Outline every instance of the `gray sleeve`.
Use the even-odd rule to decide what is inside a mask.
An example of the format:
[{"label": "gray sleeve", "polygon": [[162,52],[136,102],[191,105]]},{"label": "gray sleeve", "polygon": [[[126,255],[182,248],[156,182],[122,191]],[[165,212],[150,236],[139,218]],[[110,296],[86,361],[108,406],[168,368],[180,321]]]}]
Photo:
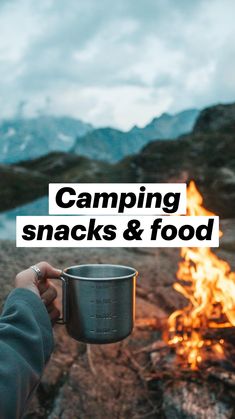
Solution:
[{"label": "gray sleeve", "polygon": [[6,301],[0,320],[0,419],[16,419],[21,418],[25,411],[28,402],[33,391],[37,387],[44,368],[50,356],[53,349],[53,335],[50,320],[46,308],[38,296],[31,291],[21,288],[17,288],[10,293]]}]

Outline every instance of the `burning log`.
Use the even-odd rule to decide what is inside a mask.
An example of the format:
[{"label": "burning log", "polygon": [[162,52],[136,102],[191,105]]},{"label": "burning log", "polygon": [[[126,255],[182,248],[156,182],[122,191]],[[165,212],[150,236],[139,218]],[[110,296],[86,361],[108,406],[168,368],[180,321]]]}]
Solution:
[{"label": "burning log", "polygon": [[[204,328],[194,328],[193,331],[200,332],[203,338],[208,339],[215,340],[223,339],[229,341],[227,342],[235,343],[235,326],[229,327],[220,327],[219,324],[216,328],[216,326]],[[168,327],[168,318],[140,318],[135,321],[135,327],[140,330],[150,330],[159,331],[164,333]],[[181,336],[185,334],[190,334],[192,331],[192,329],[187,329],[185,326],[185,329],[177,329],[172,332],[174,335]]]},{"label": "burning log", "polygon": [[224,340],[233,344],[235,344],[235,327],[233,326],[234,327],[220,328],[214,328],[212,329],[208,328],[205,332],[203,336],[207,339],[212,339],[210,340],[218,339],[216,340],[220,339]]}]

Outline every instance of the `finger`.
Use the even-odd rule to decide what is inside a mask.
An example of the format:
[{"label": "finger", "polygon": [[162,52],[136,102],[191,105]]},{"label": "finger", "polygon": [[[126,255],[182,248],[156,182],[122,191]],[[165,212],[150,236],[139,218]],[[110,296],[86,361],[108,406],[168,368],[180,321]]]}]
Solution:
[{"label": "finger", "polygon": [[49,314],[50,318],[52,322],[52,323],[56,323],[55,322],[60,316],[60,311],[55,307]]},{"label": "finger", "polygon": [[57,304],[56,306],[55,302],[53,302],[51,303],[46,306],[46,308],[49,314],[51,312],[56,308],[58,309]]},{"label": "finger", "polygon": [[38,284],[38,288],[41,295],[51,286],[49,285],[53,285],[52,284],[49,280],[44,280],[46,281],[39,281]]},{"label": "finger", "polygon": [[58,278],[61,274],[62,271],[53,267],[46,262],[39,262],[36,266],[40,269],[41,273],[41,277],[39,278],[38,276],[31,267],[17,274],[15,282],[16,282],[16,286],[18,286],[22,283],[23,284],[32,283],[38,286],[39,282],[41,283],[45,282],[48,278]]},{"label": "finger", "polygon": [[50,265],[49,263],[45,262],[39,262],[39,263],[35,265],[40,269],[42,275],[40,279],[41,282],[45,281],[48,278],[57,278],[61,275],[62,271],[59,269],[57,269]]},{"label": "finger", "polygon": [[44,302],[46,306],[50,304],[53,300],[54,301],[57,296],[57,292],[56,288],[52,285],[50,285],[48,289],[45,292],[41,294],[41,298]]}]

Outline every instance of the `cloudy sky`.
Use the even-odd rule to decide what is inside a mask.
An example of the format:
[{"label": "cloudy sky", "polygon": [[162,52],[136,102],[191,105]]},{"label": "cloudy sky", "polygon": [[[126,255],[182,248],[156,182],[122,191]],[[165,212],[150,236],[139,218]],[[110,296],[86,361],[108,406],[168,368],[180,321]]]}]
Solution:
[{"label": "cloudy sky", "polygon": [[124,129],[128,129],[134,124],[142,126],[154,117],[166,111],[173,113],[186,108],[195,107],[200,108],[214,103],[235,101],[235,4],[234,0],[61,0],[0,0],[0,117],[5,118],[17,115],[32,116],[39,114],[68,115],[80,118],[97,126],[110,125]]}]

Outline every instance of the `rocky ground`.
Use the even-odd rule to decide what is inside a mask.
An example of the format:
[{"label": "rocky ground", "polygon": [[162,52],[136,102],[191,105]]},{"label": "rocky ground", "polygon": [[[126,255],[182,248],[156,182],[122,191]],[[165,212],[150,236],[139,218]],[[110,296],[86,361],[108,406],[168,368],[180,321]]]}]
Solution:
[{"label": "rocky ground", "polygon": [[[232,418],[235,411],[230,399],[225,399],[221,395],[221,385],[215,386],[209,391],[206,383],[196,380],[191,376],[189,384],[181,378],[173,383],[171,378],[164,381],[151,381],[150,378],[154,371],[154,367],[148,352],[141,349],[159,340],[160,332],[136,328],[131,336],[120,343],[101,346],[78,343],[68,336],[63,326],[57,325],[54,330],[55,336],[55,350],[42,378],[42,381],[25,417],[30,418],[68,419],[75,418],[89,419],[114,418],[165,418],[169,419]],[[139,272],[136,314],[137,319],[150,317],[163,318],[176,308],[185,304],[184,299],[172,289],[179,258],[179,249],[61,249],[16,249],[14,242],[2,241],[0,245],[0,267],[1,303],[12,288],[15,274],[21,270],[41,260],[46,260],[59,268],[82,263],[112,263],[134,266]],[[234,255],[235,245],[235,220],[225,220],[222,226],[225,234],[218,252],[220,256],[231,264],[233,271],[235,267]],[[199,399],[202,406],[197,408]],[[181,400],[180,407],[176,404]]]}]

